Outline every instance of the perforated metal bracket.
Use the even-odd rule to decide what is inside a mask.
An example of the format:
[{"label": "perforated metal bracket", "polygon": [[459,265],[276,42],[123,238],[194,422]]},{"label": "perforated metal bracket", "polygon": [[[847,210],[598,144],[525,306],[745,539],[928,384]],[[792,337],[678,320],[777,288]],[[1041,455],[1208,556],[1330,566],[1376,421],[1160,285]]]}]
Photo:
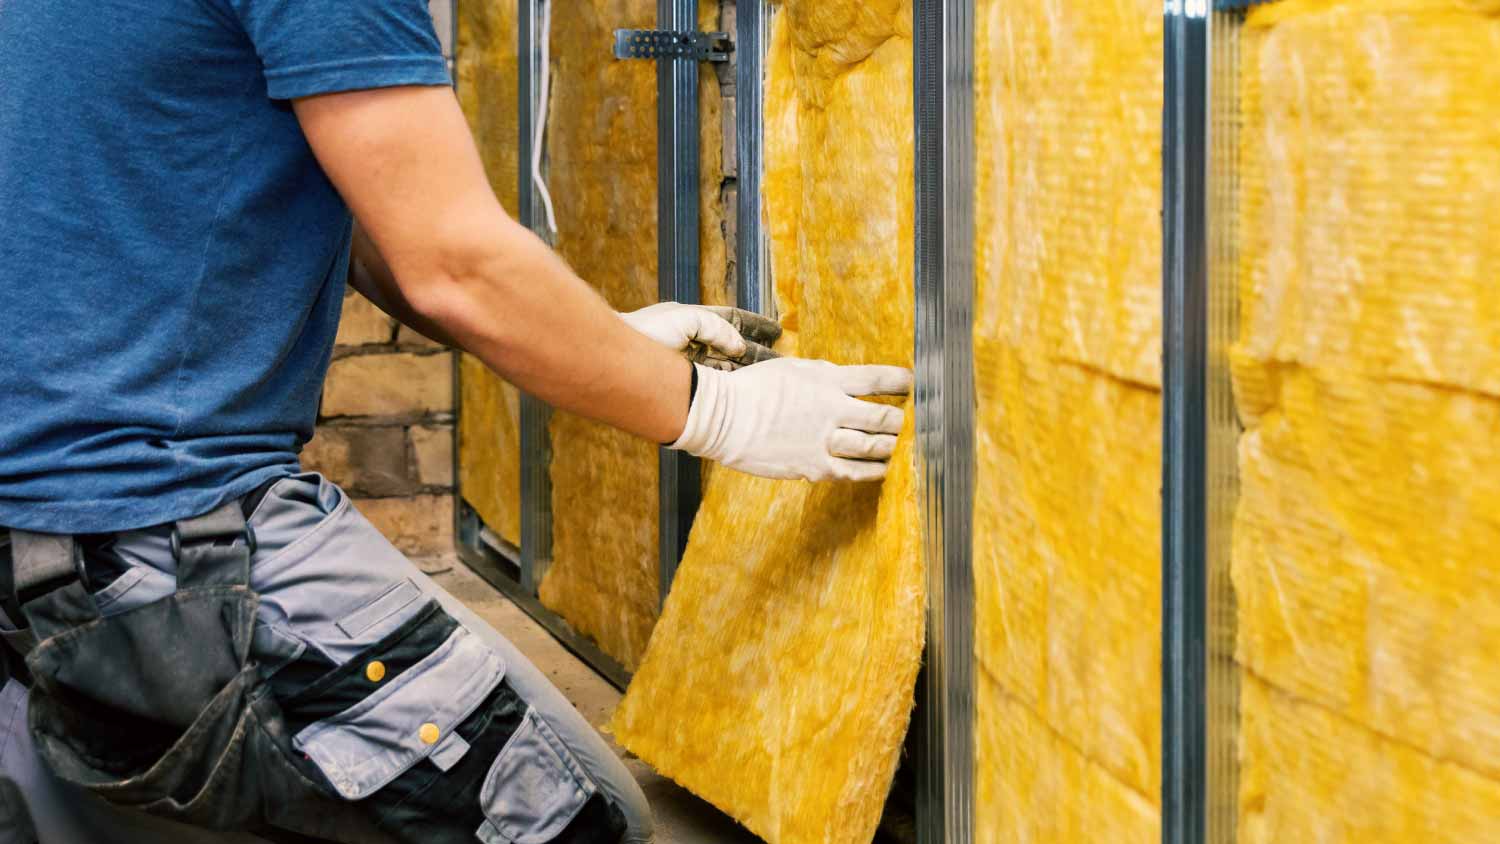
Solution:
[{"label": "perforated metal bracket", "polygon": [[696,61],[727,62],[733,49],[733,43],[726,32],[715,32],[660,30],[637,30],[621,29],[615,31],[614,57],[618,59],[683,59]]}]

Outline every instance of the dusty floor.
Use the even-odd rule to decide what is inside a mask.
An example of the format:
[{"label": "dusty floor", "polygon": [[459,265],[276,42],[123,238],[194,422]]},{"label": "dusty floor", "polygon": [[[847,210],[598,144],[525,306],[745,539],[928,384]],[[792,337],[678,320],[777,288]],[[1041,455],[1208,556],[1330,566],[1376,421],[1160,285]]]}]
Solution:
[{"label": "dusty floor", "polygon": [[[422,568],[446,589],[458,597],[526,654],[566,695],[591,724],[597,727],[605,722],[621,697],[617,690],[569,652],[522,611],[456,559],[421,560]],[[658,844],[731,844],[760,841],[726,816],[615,746],[643,789],[655,812]]]}]

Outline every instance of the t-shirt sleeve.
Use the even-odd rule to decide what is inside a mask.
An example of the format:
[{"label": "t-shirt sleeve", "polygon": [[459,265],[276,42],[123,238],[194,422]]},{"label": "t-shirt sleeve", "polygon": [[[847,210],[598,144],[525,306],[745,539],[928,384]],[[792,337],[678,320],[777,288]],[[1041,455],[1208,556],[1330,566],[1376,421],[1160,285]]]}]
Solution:
[{"label": "t-shirt sleeve", "polygon": [[271,99],[289,99],[326,93],[403,85],[447,85],[450,79],[426,0],[228,0],[261,60]]}]

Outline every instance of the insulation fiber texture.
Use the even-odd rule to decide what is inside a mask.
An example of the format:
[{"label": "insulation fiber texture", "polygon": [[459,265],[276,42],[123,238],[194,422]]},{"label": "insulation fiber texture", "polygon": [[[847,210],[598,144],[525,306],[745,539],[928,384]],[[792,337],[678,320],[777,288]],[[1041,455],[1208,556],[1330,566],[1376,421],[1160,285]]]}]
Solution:
[{"label": "insulation fiber texture", "polygon": [[1160,763],[1160,192],[1163,34],[1161,0],[979,0],[976,10],[976,488],[974,538],[976,606],[976,840],[982,842],[1158,842]]},{"label": "insulation fiber texture", "polygon": [[[458,42],[455,65],[459,100],[474,136],[492,187],[509,213],[517,212],[518,168],[518,75],[516,2],[465,2],[458,5]],[[492,530],[516,547],[520,545],[520,472],[519,395],[516,390],[477,360],[465,354],[460,365],[461,410],[459,424],[460,493]]]},{"label": "insulation fiber texture", "polygon": [[520,394],[516,389],[495,374],[476,358],[466,354],[460,360],[461,407],[460,420],[460,493],[488,527],[513,546],[520,547]]},{"label": "insulation fiber texture", "polygon": [[[774,844],[865,844],[873,839],[909,722],[923,637],[925,582],[918,546],[910,413],[888,476],[882,484],[811,484],[758,479],[720,468],[711,478],[687,551],[646,657],[612,722],[621,744]],[[778,302],[788,333],[779,350],[838,362],[910,365],[912,345],[912,55],[910,2],[788,2],[777,11],[768,61],[765,190]]]},{"label": "insulation fiber texture", "polygon": [[1238,445],[1241,495],[1236,516],[1232,570],[1239,611],[1237,655],[1242,667],[1240,828],[1245,841],[1494,841],[1500,822],[1500,380],[1500,5],[1457,0],[1288,0],[1251,10],[1242,33],[1239,243],[1240,335],[1231,352],[1237,403],[1245,429]]},{"label": "insulation fiber texture", "polygon": [[[613,60],[610,51],[616,28],[655,28],[655,0],[572,0],[552,5],[552,92],[548,124],[548,178],[557,218],[556,248],[573,269],[620,311],[636,310],[658,301],[657,226],[656,63]],[[559,412],[552,417],[553,559],[540,585],[540,600],[630,670],[639,663],[659,611],[657,446],[579,417]],[[725,304],[726,262],[720,195],[722,176],[721,101],[713,72],[701,74],[700,296],[705,303]],[[717,2],[703,2],[701,19],[711,29],[718,28]]]}]

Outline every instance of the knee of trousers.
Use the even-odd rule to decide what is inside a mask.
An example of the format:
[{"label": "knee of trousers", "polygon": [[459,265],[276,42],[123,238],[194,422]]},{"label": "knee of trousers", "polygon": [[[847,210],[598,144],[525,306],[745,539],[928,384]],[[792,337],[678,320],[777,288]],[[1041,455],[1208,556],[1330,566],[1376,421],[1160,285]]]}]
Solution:
[{"label": "knee of trousers", "polygon": [[544,674],[510,643],[487,625],[468,608],[430,582],[423,585],[455,618],[486,641],[507,662],[506,683],[525,700],[529,708],[547,723],[609,801],[623,811],[627,829],[624,841],[628,844],[646,844],[654,839],[654,820],[649,804],[637,781],[611,746]]},{"label": "knee of trousers", "polygon": [[549,724],[610,802],[621,809],[626,823],[625,844],[646,844],[654,839],[654,820],[649,804],[638,783],[611,746],[537,667],[509,641],[492,628],[470,608],[413,567],[408,576],[428,596],[435,600],[461,624],[485,641],[506,663],[505,681]]},{"label": "knee of trousers", "polygon": [[371,819],[399,841],[428,844],[614,844],[649,840],[649,811],[642,827],[636,789],[620,789],[611,776],[606,782],[574,748],[544,711],[528,702],[507,677],[507,658],[429,598],[396,628],[345,664],[330,668],[313,658],[283,666],[275,680],[284,688],[297,687],[281,700],[294,748],[342,799],[357,802]]}]

